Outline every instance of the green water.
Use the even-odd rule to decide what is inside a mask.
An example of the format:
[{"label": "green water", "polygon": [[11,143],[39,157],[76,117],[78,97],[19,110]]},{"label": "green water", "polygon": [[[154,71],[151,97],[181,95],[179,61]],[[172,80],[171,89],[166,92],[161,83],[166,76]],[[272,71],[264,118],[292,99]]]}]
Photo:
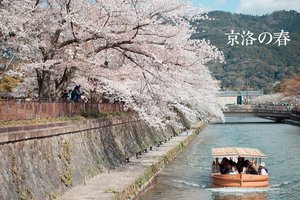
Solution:
[{"label": "green water", "polygon": [[[300,199],[300,127],[285,124],[269,123],[242,123],[238,124],[222,124],[210,125],[204,129],[196,139],[188,146],[186,150],[177,157],[172,164],[162,171],[156,180],[156,185],[141,197],[142,200],[175,200],[179,199],[198,200],[229,200],[233,199],[250,200],[265,200],[263,199],[277,200],[281,199],[286,200],[295,200]],[[270,182],[270,187],[266,189],[220,188],[216,189],[211,188],[210,168],[212,160],[211,155],[211,148],[226,146],[250,147],[257,148],[269,156],[265,161],[269,172]],[[230,117],[227,121],[241,122],[245,121],[254,122],[261,122],[263,119],[253,118]]]}]

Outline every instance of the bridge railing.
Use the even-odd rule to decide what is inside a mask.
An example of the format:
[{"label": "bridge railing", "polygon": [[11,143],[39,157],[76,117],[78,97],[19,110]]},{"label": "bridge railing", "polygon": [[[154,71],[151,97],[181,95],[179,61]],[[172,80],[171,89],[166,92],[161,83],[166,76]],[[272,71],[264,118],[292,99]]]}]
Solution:
[{"label": "bridge railing", "polygon": [[291,108],[287,106],[277,105],[237,105],[233,106],[228,106],[226,110],[223,111],[226,112],[261,112],[266,112],[281,113],[291,112]]},{"label": "bridge railing", "polygon": [[295,115],[299,115],[300,117],[300,111],[292,110],[291,113]]},{"label": "bridge railing", "polygon": [[250,105],[229,105],[224,109],[226,110],[222,110],[226,113],[227,112],[253,112],[253,110],[254,106]]},{"label": "bridge railing", "polygon": [[13,99],[9,100],[0,100],[0,121],[20,120],[35,119],[41,119],[58,117],[63,116],[72,116],[80,114],[84,112],[124,112],[124,104],[120,103],[116,103],[112,104],[108,103],[86,103],[64,102],[58,102],[36,101],[27,101],[19,99],[18,100]]},{"label": "bridge railing", "polygon": [[260,106],[262,107],[258,106],[252,109],[254,110],[252,111],[257,112],[267,112],[265,111],[272,112],[291,112],[291,109],[285,106]]}]

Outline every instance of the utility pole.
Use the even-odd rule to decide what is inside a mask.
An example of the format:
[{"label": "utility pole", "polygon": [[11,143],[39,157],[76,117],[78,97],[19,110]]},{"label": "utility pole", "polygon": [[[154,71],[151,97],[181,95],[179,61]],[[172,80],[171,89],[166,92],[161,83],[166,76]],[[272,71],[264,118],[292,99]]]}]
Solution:
[{"label": "utility pole", "polygon": [[248,105],[249,104],[249,100],[248,87],[249,82],[250,72],[246,70],[245,72],[245,76],[244,76],[246,80],[246,97],[245,104]]},{"label": "utility pole", "polygon": [[248,101],[248,78],[246,76],[246,104],[247,106],[249,102]]}]

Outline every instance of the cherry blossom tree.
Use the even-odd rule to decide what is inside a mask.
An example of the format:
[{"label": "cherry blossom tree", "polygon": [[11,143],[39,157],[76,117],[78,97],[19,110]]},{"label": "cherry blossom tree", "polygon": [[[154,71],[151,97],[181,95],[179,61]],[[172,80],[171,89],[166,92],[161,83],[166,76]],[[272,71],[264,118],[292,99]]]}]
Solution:
[{"label": "cherry blossom tree", "polygon": [[189,22],[192,20],[201,18],[201,12],[190,5],[189,1],[168,0],[30,0],[0,0],[0,7],[0,47],[8,47],[12,49],[17,58],[23,60],[21,68],[8,73],[17,73],[24,78],[24,84],[18,88],[17,92],[23,91],[26,86],[26,91],[38,87],[40,97],[48,97],[50,93],[55,97],[71,80],[87,88],[96,88],[99,92],[113,94],[121,98],[128,106],[139,112],[140,116],[153,124],[165,123],[175,118],[174,109],[181,111],[191,120],[205,119],[209,117],[222,116],[221,107],[217,101],[218,83],[211,76],[204,64],[213,59],[222,60],[223,56],[217,49],[202,40],[191,40],[190,37],[194,31]]}]

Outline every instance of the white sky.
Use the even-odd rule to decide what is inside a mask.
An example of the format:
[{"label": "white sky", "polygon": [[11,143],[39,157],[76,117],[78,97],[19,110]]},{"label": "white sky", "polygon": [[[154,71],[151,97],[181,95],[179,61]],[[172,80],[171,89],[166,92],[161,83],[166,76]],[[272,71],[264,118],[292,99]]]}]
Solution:
[{"label": "white sky", "polygon": [[280,10],[295,10],[299,12],[300,10],[300,0],[240,0],[239,7],[238,5],[237,12],[239,13],[254,14],[263,15],[261,14],[272,13],[273,11]]}]

